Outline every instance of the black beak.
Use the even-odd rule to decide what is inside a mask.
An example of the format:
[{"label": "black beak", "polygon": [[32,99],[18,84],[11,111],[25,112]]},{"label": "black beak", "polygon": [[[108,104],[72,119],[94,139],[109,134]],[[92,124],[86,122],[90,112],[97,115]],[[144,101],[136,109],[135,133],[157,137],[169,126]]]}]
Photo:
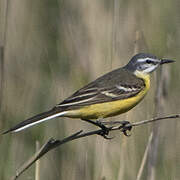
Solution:
[{"label": "black beak", "polygon": [[167,63],[171,63],[176,62],[174,60],[166,59],[161,59],[160,65]]}]

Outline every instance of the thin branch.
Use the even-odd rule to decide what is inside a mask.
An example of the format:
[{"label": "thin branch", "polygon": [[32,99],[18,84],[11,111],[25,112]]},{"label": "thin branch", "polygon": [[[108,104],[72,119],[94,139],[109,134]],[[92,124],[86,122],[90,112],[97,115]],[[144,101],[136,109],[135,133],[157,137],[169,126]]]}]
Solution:
[{"label": "thin branch", "polygon": [[11,178],[12,180],[16,180],[21,174],[33,164],[45,154],[52,149],[56,148],[56,147],[69,141],[73,140],[73,137],[75,137],[83,131],[80,131],[66,138],[61,141],[62,140],[55,140],[52,138],[48,140],[49,141],[45,143],[39,150],[40,151],[38,151],[26,162],[16,171],[16,175]]},{"label": "thin branch", "polygon": [[0,112],[2,109],[3,95],[4,81],[4,47],[2,46],[0,46]]},{"label": "thin branch", "polygon": [[136,180],[140,180],[142,176],[143,172],[147,159],[147,157],[150,145],[152,140],[153,135],[152,131],[149,137],[148,141],[144,154],[141,164],[139,170],[137,174],[137,176]]},{"label": "thin branch", "polygon": [[[149,120],[145,120],[137,122],[131,123],[126,125],[126,127],[132,126],[132,127],[136,126],[140,126],[141,125],[146,124],[157,121],[169,119],[180,118],[180,114],[176,114],[174,115],[165,116],[163,117],[159,117],[153,118]],[[118,124],[122,122],[123,121],[110,121],[106,122],[101,122],[105,125],[110,124],[111,125]]]},{"label": "thin branch", "polygon": [[[157,86],[155,94],[155,100],[154,98],[155,103],[155,107],[154,112],[155,116],[160,116],[158,115],[164,114],[166,108],[167,94],[168,96],[167,92],[168,84],[170,75],[168,70],[164,67],[163,69],[161,66],[159,73],[160,74],[156,74],[156,82]],[[158,150],[160,138],[160,128],[161,128],[160,124],[157,123],[153,125],[152,131],[153,135],[151,143],[149,147],[147,163],[147,180],[155,180],[156,178],[156,169],[158,157]]]},{"label": "thin branch", "polygon": [[[21,174],[33,164],[44,155],[51,150],[61,145],[74,140],[77,139],[93,135],[100,135],[104,137],[103,135],[104,133],[104,129],[98,129],[100,130],[91,131],[83,133],[82,133],[83,131],[82,130],[75,133],[61,140],[56,140],[52,138],[47,142],[26,162],[16,171],[16,175],[11,178],[12,180],[16,180]],[[121,130],[119,131],[125,134],[125,132],[133,127],[138,126],[140,126],[149,123],[155,122],[160,120],[173,119],[180,118],[180,114],[175,114],[177,115],[173,115],[162,117],[153,118],[149,120],[146,120],[133,123],[125,123],[122,125],[122,121],[118,121],[112,122],[111,121],[107,122],[102,122],[102,123],[107,125],[111,125],[110,127],[106,127],[106,131],[110,132],[111,131]],[[120,126],[118,126],[116,125],[121,124]],[[114,126],[115,124],[116,126]]]},{"label": "thin branch", "polygon": [[[37,160],[35,164],[35,180],[40,180],[40,160]],[[36,152],[39,151],[40,145],[39,141],[36,141]]]}]

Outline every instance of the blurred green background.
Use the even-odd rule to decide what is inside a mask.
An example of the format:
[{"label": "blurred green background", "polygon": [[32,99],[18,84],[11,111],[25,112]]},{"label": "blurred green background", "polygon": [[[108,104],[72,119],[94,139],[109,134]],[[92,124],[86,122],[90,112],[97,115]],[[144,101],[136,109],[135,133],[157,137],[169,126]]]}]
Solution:
[{"label": "blurred green background", "polygon": [[[142,0],[136,1],[122,0],[28,0],[0,0],[0,45],[4,47],[4,58],[1,62],[1,96],[0,132],[31,116],[49,109],[71,94],[76,90],[101,75],[118,67],[125,65],[136,52],[148,52],[161,57],[173,58],[177,63],[164,67],[168,72],[169,83],[167,99],[164,103],[164,115],[179,113],[180,109],[179,93],[180,89],[180,50],[180,2],[169,0]],[[73,141],[50,152],[40,160],[40,179],[49,180],[82,180],[135,180],[137,175],[153,124],[133,129],[131,138],[124,137],[118,132],[113,132],[114,140],[108,141],[98,136],[93,136]],[[42,145],[51,137],[61,139],[81,129],[90,130],[95,128],[83,121],[67,118],[59,118],[43,123],[18,133],[0,136],[0,180],[8,180],[15,172],[28,158],[34,154],[37,140]],[[156,180],[176,180],[180,178],[180,123],[178,119],[160,122],[159,137],[158,158],[156,168]],[[154,96],[158,77],[153,73],[151,90],[143,101],[128,113],[108,120],[121,120],[138,121],[148,119],[154,116],[155,107],[154,102]],[[31,180],[35,179],[34,165],[18,179],[22,180],[26,179]],[[146,164],[142,179],[147,179],[147,166]]]}]

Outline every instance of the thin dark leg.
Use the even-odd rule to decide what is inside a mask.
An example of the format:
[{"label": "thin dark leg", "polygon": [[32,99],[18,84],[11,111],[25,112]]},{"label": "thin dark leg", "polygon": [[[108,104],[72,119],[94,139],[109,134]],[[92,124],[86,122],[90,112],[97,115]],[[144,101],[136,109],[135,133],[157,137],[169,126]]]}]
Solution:
[{"label": "thin dark leg", "polygon": [[[105,121],[101,121],[97,120],[98,121],[94,121],[87,119],[82,119],[82,120],[92,124],[96,126],[101,128],[103,131],[103,133],[99,134],[102,136],[107,139],[113,139],[106,136],[110,133],[109,132],[113,127],[113,125],[117,125],[120,124],[119,128],[124,135],[127,136],[131,136],[126,132],[131,131],[132,127],[130,122],[128,121],[108,121],[110,122]],[[107,127],[106,125],[111,125],[111,127]]]},{"label": "thin dark leg", "polygon": [[97,120],[98,121],[94,121],[87,119],[82,119],[82,120],[92,124],[102,129],[103,130],[99,135],[103,136],[105,139],[112,139],[112,137],[108,137],[109,132],[111,129],[111,127],[106,127],[102,122]]},{"label": "thin dark leg", "polygon": [[96,126],[102,128],[100,129],[107,128],[102,122],[98,120],[94,121],[87,119],[82,119],[82,120],[92,124]]},{"label": "thin dark leg", "polygon": [[127,132],[127,131],[131,131],[132,127],[131,123],[128,121],[112,121],[106,122],[108,121],[102,121],[104,122],[101,121],[100,123],[105,126],[106,125],[112,125],[110,126],[116,125],[116,126],[120,124],[119,128],[121,131],[121,133],[122,131],[125,136],[130,136]]}]

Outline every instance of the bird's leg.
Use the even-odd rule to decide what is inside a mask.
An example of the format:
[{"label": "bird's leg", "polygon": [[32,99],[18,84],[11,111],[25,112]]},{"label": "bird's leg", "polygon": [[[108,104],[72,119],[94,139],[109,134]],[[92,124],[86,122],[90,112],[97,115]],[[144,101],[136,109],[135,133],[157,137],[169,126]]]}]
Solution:
[{"label": "bird's leg", "polygon": [[112,139],[112,137],[108,137],[109,131],[112,129],[108,127],[107,127],[99,120],[94,121],[87,119],[82,119],[82,120],[92,124],[102,129],[102,131],[98,134],[104,137],[106,139]]},{"label": "bird's leg", "polygon": [[101,120],[101,124],[106,125],[112,125],[110,126],[121,124],[119,127],[119,128],[121,131],[121,133],[122,131],[125,136],[130,136],[127,132],[127,131],[131,131],[132,127],[131,123],[128,121],[108,121],[110,122],[106,121],[102,122]]},{"label": "bird's leg", "polygon": [[132,126],[130,122],[128,121],[121,121],[121,126],[119,128],[123,133],[125,136],[130,136],[131,134],[126,133],[129,131],[130,132],[132,128]]},{"label": "bird's leg", "polygon": [[[106,122],[108,121],[102,121],[102,119],[97,119],[99,120],[94,121],[87,119],[82,119],[82,120],[92,124],[96,126],[101,128],[104,131],[100,132],[99,136],[100,135],[102,136],[106,139],[112,139],[112,137],[108,137],[109,131],[112,130],[113,126],[113,125],[122,124],[119,127],[119,128],[124,135],[126,136],[130,136],[131,135],[126,132],[131,131],[132,127],[131,123],[128,121],[112,121]],[[111,127],[107,127],[106,125],[111,125]]]},{"label": "bird's leg", "polygon": [[82,120],[92,124],[101,128],[103,127],[100,125],[101,124],[96,122],[98,121],[91,121],[93,120],[83,118]]}]

